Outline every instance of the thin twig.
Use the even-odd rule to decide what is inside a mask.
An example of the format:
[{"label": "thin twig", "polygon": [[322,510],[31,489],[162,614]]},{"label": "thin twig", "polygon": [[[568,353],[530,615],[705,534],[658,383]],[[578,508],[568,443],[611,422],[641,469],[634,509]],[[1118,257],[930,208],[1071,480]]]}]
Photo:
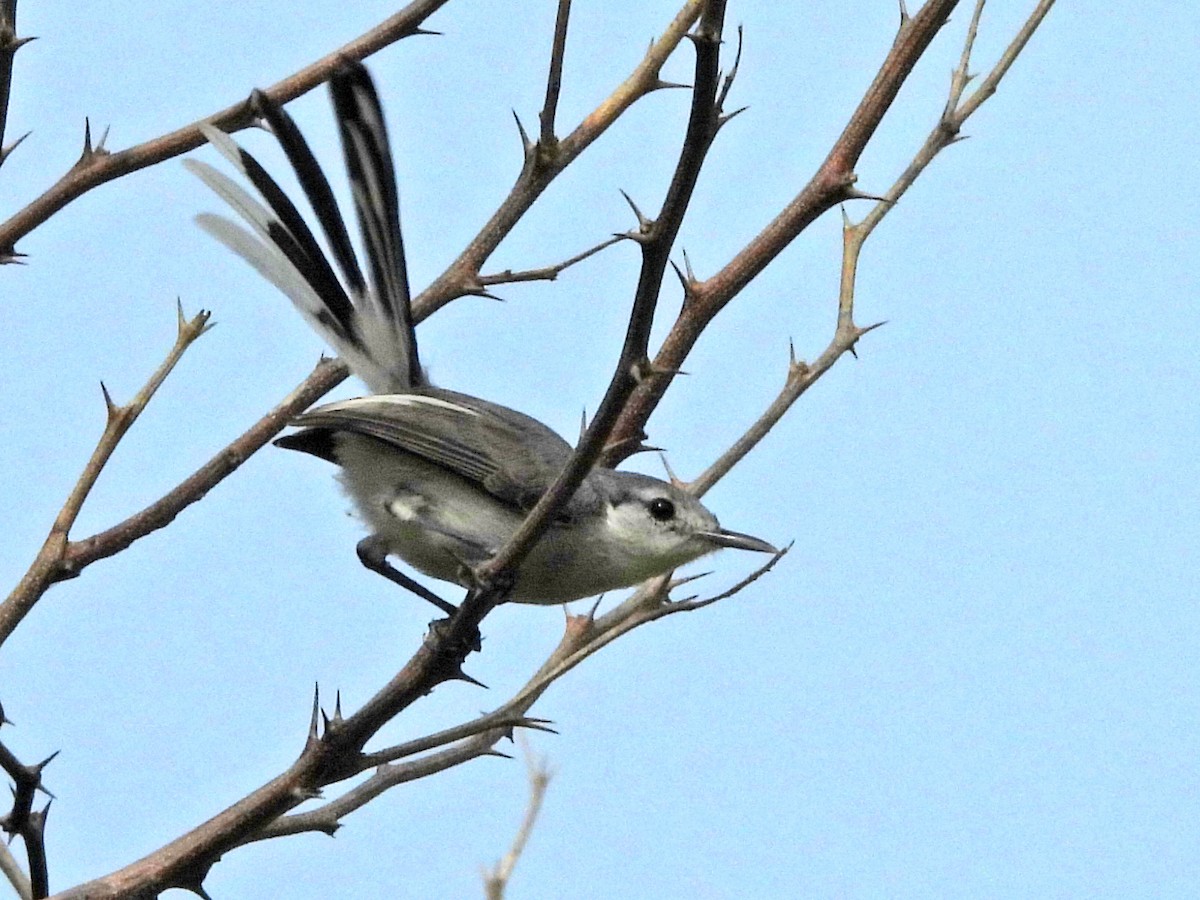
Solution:
[{"label": "thin twig", "polygon": [[552,777],[552,773],[544,758],[536,757],[526,742],[522,741],[529,784],[529,796],[523,818],[509,850],[501,860],[489,871],[484,871],[484,883],[487,900],[503,900],[505,890],[517,863],[527,844],[543,804],[547,788]]},{"label": "thin twig", "polygon": [[414,310],[420,316],[428,315],[457,298],[470,293],[482,267],[546,188],[631,106],[640,99],[665,86],[659,76],[662,67],[699,17],[705,0],[687,0],[659,38],[651,46],[646,55],[625,80],[598,106],[581,120],[572,132],[558,141],[554,154],[527,153],[524,165],[508,195],[463,251],[414,301]]},{"label": "thin twig", "polygon": [[758,444],[798,399],[848,351],[852,351],[859,339],[882,323],[859,328],[852,320],[857,268],[862,249],[868,237],[942,150],[959,139],[961,126],[995,91],[998,84],[1055,0],[1043,0],[1026,21],[997,64],[967,101],[961,102],[964,89],[971,79],[969,72],[971,55],[985,0],[977,0],[964,42],[959,63],[952,75],[947,102],[941,117],[904,171],[862,221],[853,226],[844,216],[842,265],[840,271],[837,323],[832,341],[812,363],[799,362],[792,356],[783,388],[755,423],[689,486],[698,495],[702,495]]},{"label": "thin twig", "polygon": [[539,153],[553,153],[557,143],[554,129],[557,106],[561,89],[562,75],[571,0],[559,0],[544,105],[539,116],[540,124]]},{"label": "thin twig", "polygon": [[165,495],[123,521],[94,535],[67,544],[52,581],[76,577],[87,566],[99,560],[113,556],[141,538],[170,524],[180,512],[199,500],[283,429],[289,421],[347,378],[348,372],[342,361],[323,358],[306,378],[268,413]]},{"label": "thin twig", "polygon": [[478,283],[482,286],[508,283],[553,280],[566,269],[625,239],[624,235],[617,235],[609,238],[586,250],[557,264],[528,270],[514,271],[510,269],[500,273],[479,276]]},{"label": "thin twig", "polygon": [[517,728],[553,732],[547,720],[531,718],[502,708],[491,713],[483,715],[469,722],[382,750],[363,755],[360,764],[361,770],[365,771],[376,766],[413,756],[484,732],[498,729],[510,732]]},{"label": "thin twig", "polygon": [[980,83],[974,92],[960,108],[957,114],[960,124],[976,111],[984,102],[994,94],[999,83],[1028,43],[1054,4],[1054,0],[1040,0],[1037,6],[1005,50],[992,70]]},{"label": "thin twig", "polygon": [[128,404],[121,407],[113,402],[106,388],[101,385],[106,407],[106,425],[93,453],[56,518],[44,543],[31,566],[12,593],[0,606],[0,646],[5,641],[55,579],[68,546],[69,534],[86,499],[116,447],[190,345],[208,330],[209,312],[202,311],[190,320],[185,319],[179,306],[177,336],[173,346],[162,363]]},{"label": "thin twig", "polygon": [[32,900],[32,885],[28,876],[20,866],[10,849],[8,844],[0,843],[0,869],[21,900]]}]

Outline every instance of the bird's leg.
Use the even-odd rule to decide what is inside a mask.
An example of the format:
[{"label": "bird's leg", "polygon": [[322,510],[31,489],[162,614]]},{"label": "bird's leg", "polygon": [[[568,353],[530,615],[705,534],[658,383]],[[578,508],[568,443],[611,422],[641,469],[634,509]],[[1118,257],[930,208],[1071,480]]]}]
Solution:
[{"label": "bird's leg", "polygon": [[446,616],[452,616],[458,611],[456,606],[444,600],[428,589],[400,571],[387,561],[387,549],[377,535],[371,535],[359,542],[356,547],[358,558],[365,567],[438,607]]}]

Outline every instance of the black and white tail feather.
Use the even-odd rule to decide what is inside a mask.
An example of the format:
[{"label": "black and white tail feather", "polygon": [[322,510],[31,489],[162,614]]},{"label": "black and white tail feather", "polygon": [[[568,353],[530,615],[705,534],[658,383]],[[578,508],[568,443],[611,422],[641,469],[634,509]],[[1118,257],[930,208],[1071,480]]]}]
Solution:
[{"label": "black and white tail feather", "polygon": [[344,279],[344,286],[299,211],[264,167],[226,134],[208,125],[201,126],[207,140],[242,173],[267,203],[266,207],[218,169],[195,159],[184,164],[241,215],[250,230],[223,216],[205,213],[196,217],[202,228],[250,264],[291,299],[301,314],[375,394],[401,392],[424,385],[414,332],[394,170],[386,128],[377,94],[365,66],[347,62],[332,76],[330,84],[367,261],[367,276],[363,272],[329,184],[299,129],[287,113],[260,91],[253,94],[252,103],[271,129],[288,158],[309,201]]}]

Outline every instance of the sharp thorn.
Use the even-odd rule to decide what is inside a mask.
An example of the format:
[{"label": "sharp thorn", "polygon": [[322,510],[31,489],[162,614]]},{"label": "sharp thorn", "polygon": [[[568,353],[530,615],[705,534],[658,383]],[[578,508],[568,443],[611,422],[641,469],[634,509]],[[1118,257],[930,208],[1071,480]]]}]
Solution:
[{"label": "sharp thorn", "polygon": [[120,408],[113,400],[105,384],[101,380],[100,385],[106,408],[106,414],[109,421],[119,416]]},{"label": "sharp thorn", "polygon": [[686,483],[680,480],[670,465],[664,452],[659,451],[660,460],[671,484],[676,487],[685,487]]},{"label": "sharp thorn", "polygon": [[47,765],[57,757],[61,751],[57,750],[51,754],[39,763],[38,763],[33,766],[33,770],[40,775]]},{"label": "sharp thorn", "polygon": [[526,158],[530,156],[534,148],[534,144],[531,141],[516,111],[513,109],[512,114],[518,128],[523,147],[523,152]]},{"label": "sharp thorn", "polygon": [[670,264],[676,275],[685,293],[685,299],[689,291],[689,282],[683,270],[671,259]]},{"label": "sharp thorn", "polygon": [[451,676],[453,680],[460,680],[479,687],[486,690],[489,689],[487,685],[469,675],[460,668]]},{"label": "sharp thorn", "polygon": [[310,742],[318,740],[319,735],[318,725],[320,712],[319,699],[319,683],[314,685],[314,692],[308,735],[308,739]]},{"label": "sharp thorn", "polygon": [[5,49],[10,53],[14,53],[23,46],[38,39],[36,36],[27,36],[29,37],[17,38],[13,38]]},{"label": "sharp thorn", "polygon": [[642,212],[626,191],[620,189],[620,192],[633,212],[638,221],[640,231],[645,231],[652,223]]},{"label": "sharp thorn", "polygon": [[0,164],[7,160],[9,156],[33,131],[28,131],[0,151]]},{"label": "sharp thorn", "polygon": [[867,193],[852,187],[846,190],[843,195],[847,200],[869,200],[883,203],[891,205],[895,205],[896,201],[886,197],[879,195]]},{"label": "sharp thorn", "polygon": [[720,115],[717,120],[717,127],[720,128],[749,109],[749,105],[745,105],[727,113]]}]

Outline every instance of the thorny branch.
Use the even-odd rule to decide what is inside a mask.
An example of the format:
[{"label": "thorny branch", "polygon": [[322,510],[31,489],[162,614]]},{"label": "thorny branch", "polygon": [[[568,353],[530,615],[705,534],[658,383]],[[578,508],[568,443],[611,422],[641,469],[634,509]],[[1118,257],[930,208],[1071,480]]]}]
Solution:
[{"label": "thorny branch", "polygon": [[189,346],[208,330],[209,312],[202,311],[192,319],[184,319],[181,305],[178,309],[178,328],[175,343],[163,362],[129,403],[123,406],[115,404],[105,387],[101,385],[106,411],[106,425],[94,451],[52,526],[49,534],[31,566],[11,594],[0,605],[0,646],[4,643],[53,581],[58,577],[68,546],[69,534],[87,497],[112,453]]},{"label": "thorny branch", "polygon": [[[678,167],[658,221],[640,238],[643,248],[643,274],[630,318],[629,331],[611,390],[563,476],[533,512],[534,528],[523,528],[480,574],[485,589],[473,589],[450,622],[438,623],[408,664],[352,716],[319,716],[315,707],[306,747],[292,768],[186,835],[124,869],[78,888],[79,896],[106,896],[172,886],[198,889],[210,867],[222,853],[250,839],[271,822],[314,795],[320,788],[359,772],[365,743],[387,722],[446,679],[471,679],[462,672],[462,661],[476,645],[479,621],[503,598],[503,578],[521,559],[539,534],[537,516],[553,515],[554,506],[564,504],[604,444],[607,431],[644,367],[650,322],[670,249],[715,129],[716,111],[714,104],[723,2],[710,2],[694,40],[697,58],[694,106]],[[439,760],[452,765],[478,754],[459,745],[407,764],[407,769],[437,767]]]},{"label": "thorny branch", "polygon": [[[722,121],[719,106],[729,88],[717,91],[716,59],[724,2],[688,3],[631,78],[548,155],[543,134],[538,147],[527,147],[525,167],[508,198],[459,259],[421,296],[418,314],[426,315],[457,296],[483,289],[479,268],[549,181],[636,99],[662,85],[657,76],[663,61],[694,20],[701,19],[695,35],[697,62],[692,114],[676,173],[657,221],[639,216],[639,231],[628,236],[643,247],[643,265],[624,348],[609,392],[567,472],[531,517],[552,515],[554,503],[564,503],[617,422],[616,440],[640,433],[675,368],[710,319],[811,221],[839,200],[853,197],[853,165],[909,72],[955,5],[954,0],[931,0],[915,17],[905,18],[892,50],[855,115],[808,186],[722,270],[703,283],[688,275],[686,307],[653,364],[647,360],[648,334],[667,259],[705,154]],[[62,894],[66,897],[120,896],[178,886],[199,890],[209,867],[228,849],[257,839],[304,830],[334,831],[343,815],[389,787],[483,755],[495,755],[494,745],[515,728],[541,728],[544,723],[525,714],[552,682],[621,635],[649,621],[716,602],[765,573],[780,559],[778,555],[736,587],[713,597],[670,601],[669,590],[690,580],[655,579],[605,616],[569,616],[563,640],[521,691],[494,713],[428,738],[368,755],[362,748],[379,727],[445,679],[470,679],[461,669],[477,626],[502,593],[506,568],[515,564],[538,533],[535,520],[480,574],[484,589],[471,591],[456,617],[434,628],[409,663],[373,698],[351,717],[324,716],[316,707],[303,753],[286,772],[189,834],[120,871]],[[376,771],[366,782],[313,812],[284,815],[329,785],[372,768]],[[840,297],[839,322],[849,328],[829,366],[866,331],[852,324],[852,268],[849,264],[851,289]],[[992,74],[991,91],[1048,8],[1044,2]],[[728,454],[691,486],[700,493],[736,460]],[[821,360],[809,367],[792,359],[788,376],[812,384]],[[958,110],[958,127],[980,102],[985,83]],[[322,377],[341,380],[341,366],[330,363]],[[837,334],[827,354],[840,344]]]},{"label": "thorny branch", "polygon": [[476,291],[479,272],[488,259],[553,180],[616,121],[635,102],[656,90],[667,87],[658,73],[700,15],[705,0],[688,0],[632,73],[568,135],[557,140],[552,153],[547,147],[530,143],[522,128],[525,155],[523,168],[509,194],[455,261],[414,299],[414,311],[420,319],[459,297]]},{"label": "thorny branch", "polygon": [[[322,831],[335,826],[337,818],[394,785],[458,764],[461,759],[490,755],[495,741],[510,733],[508,724],[526,713],[549,686],[587,658],[632,629],[668,615],[699,609],[733,595],[774,568],[786,549],[730,589],[709,597],[667,601],[670,590],[688,580],[659,579],[646,585],[612,611],[596,620],[589,616],[570,616],[564,640],[528,683],[510,701],[492,713],[458,728],[471,733],[464,743],[399,766],[381,766],[372,779],[306,818],[308,814],[286,817],[288,834],[296,829],[320,827]],[[860,329],[852,320],[852,291],[844,278],[839,300],[839,330],[828,348],[812,365],[791,359],[786,387],[758,422],[690,486],[699,494],[717,480],[760,439],[797,398],[872,326]],[[384,763],[417,752],[415,743],[401,751],[364,756],[364,761]],[[893,189],[871,214],[885,215],[901,192]],[[965,56],[955,75],[955,83],[963,79],[969,56]],[[1047,11],[1040,6],[1030,21],[1040,21]],[[1025,28],[1017,40],[1023,44],[1028,38]],[[853,271],[846,263],[842,272]]]},{"label": "thorny branch", "polygon": [[[230,134],[253,124],[254,114],[247,99],[162,136],[117,152],[87,153],[50,188],[0,226],[0,257],[13,254],[16,243],[64,207],[92,189],[135,171],[154,165],[196,149],[206,142],[198,126],[207,122]],[[402,38],[422,33],[421,24],[449,0],[415,0],[405,8],[358,38],[263,91],[281,104],[306,93],[324,82],[345,58],[361,59]]]},{"label": "thorny branch", "polygon": [[343,364],[338,360],[322,359],[306,379],[262,418],[169,492],[137,513],[101,532],[67,544],[50,581],[58,581],[77,577],[86,566],[120,552],[142,537],[168,525],[188,506],[203,498],[210,490],[283,429],[289,421],[346,378],[347,373]]},{"label": "thorny branch", "polygon": [[811,364],[799,361],[791,354],[784,386],[765,412],[734,444],[691,484],[692,490],[700,496],[717,482],[765,436],[804,392],[832,367],[845,352],[852,351],[860,337],[882,324],[858,327],[852,319],[857,268],[862,248],[873,231],[941,151],[961,139],[961,127],[986,99],[994,94],[998,83],[1053,5],[1054,0],[1041,0],[997,62],[973,94],[964,101],[962,93],[973,77],[969,70],[972,49],[985,2],[977,0],[958,65],[953,72],[946,106],[939,120],[904,171],[859,224],[853,226],[843,212],[843,255],[839,288],[837,323],[832,341]]},{"label": "thorny branch", "polygon": [[557,143],[554,127],[558,101],[561,89],[562,74],[571,0],[559,0],[550,64],[548,71],[546,95],[542,111],[539,116],[540,126],[539,146],[543,152],[553,153]]},{"label": "thorny branch", "polygon": [[[915,65],[951,14],[959,0],[929,0],[916,15],[904,18],[891,49],[847,125],[812,178],[789,204],[721,270],[705,281],[689,281],[684,306],[653,362],[663,372],[677,372],[712,318],[822,213],[843,201],[856,196],[854,166]],[[672,382],[669,376],[643,383],[625,409],[612,435],[617,449],[604,460],[611,465],[636,450],[648,420]]]},{"label": "thorny branch", "polygon": [[[16,52],[33,38],[18,38],[16,24],[17,0],[0,0],[0,167],[11,152],[23,141],[27,134],[8,146],[3,145],[6,131],[14,61]],[[14,261],[10,253],[7,259],[0,258],[0,262],[9,262]]]},{"label": "thorny branch", "polygon": [[[732,587],[712,597],[665,602],[668,591],[693,579],[657,580],[642,587],[616,609],[597,620],[589,615],[568,616],[565,632],[558,647],[520,690],[502,706],[467,723],[399,746],[361,755],[354,765],[355,774],[375,768],[373,775],[341,796],[310,811],[282,817],[254,835],[248,836],[244,843],[308,831],[334,833],[344,817],[393,787],[440,772],[479,757],[501,755],[493,747],[503,738],[512,738],[514,728],[551,731],[545,721],[524,715],[553,683],[622,635],[642,625],[675,613],[695,610],[735,594],[770,571],[786,552],[786,548]],[[414,756],[418,757],[402,764],[390,764]]]},{"label": "thorny branch", "polygon": [[[12,871],[9,862],[15,862],[9,853],[4,867],[10,882],[19,892],[27,888],[27,894],[35,899],[48,896],[48,868],[45,847],[45,825],[50,801],[40,810],[33,809],[37,793],[41,791],[48,794],[42,782],[42,772],[58,753],[53,754],[40,763],[32,765],[24,765],[5,744],[0,743],[0,766],[12,781],[13,802],[9,812],[0,817],[0,830],[10,836],[20,836],[25,847],[29,870],[27,884],[20,876],[19,869]],[[7,723],[0,711],[0,725]]]},{"label": "thorny branch", "polygon": [[[627,337],[608,395],[564,472],[499,554],[478,573],[483,588],[471,590],[457,613],[447,621],[437,623],[414,656],[394,678],[349,718],[322,716],[315,707],[308,740],[299,758],[285,773],[189,833],[130,866],[68,892],[64,897],[120,896],[131,892],[159,890],[172,886],[198,890],[212,864],[227,850],[253,839],[268,824],[315,795],[322,787],[361,772],[364,745],[381,727],[441,682],[454,679],[473,681],[461,670],[463,660],[477,646],[479,621],[503,598],[507,578],[561,504],[566,502],[603,447],[609,429],[640,376],[646,375],[646,348],[656,300],[669,253],[716,126],[717,63],[724,2],[710,0],[694,39],[697,57],[693,110],[677,169],[658,221],[637,237],[643,248],[643,273],[635,299]],[[417,777],[490,751],[457,745],[394,769]]]},{"label": "thorny branch", "polygon": [[482,275],[477,279],[481,285],[489,286],[498,284],[546,280],[554,280],[565,270],[613,245],[623,240],[625,236],[613,236],[568,259],[553,265],[533,269],[518,271],[508,270],[492,275]]}]

